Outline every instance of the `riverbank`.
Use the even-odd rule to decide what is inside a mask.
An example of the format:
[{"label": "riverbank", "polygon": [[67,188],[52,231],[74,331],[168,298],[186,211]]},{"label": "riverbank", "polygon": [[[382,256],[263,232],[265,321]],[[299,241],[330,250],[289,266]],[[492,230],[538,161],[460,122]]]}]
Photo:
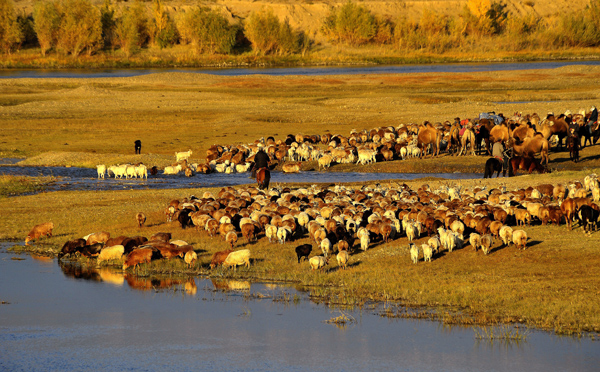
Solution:
[{"label": "riverbank", "polygon": [[[174,238],[184,240],[193,245],[199,256],[198,266],[188,270],[180,260],[157,261],[142,270],[142,276],[157,273],[174,273],[262,281],[283,281],[309,286],[315,298],[333,306],[363,307],[374,301],[391,301],[421,309],[412,316],[434,318],[449,324],[472,324],[521,323],[531,327],[552,330],[558,333],[600,332],[600,317],[595,309],[600,283],[600,274],[596,269],[600,263],[597,251],[600,235],[583,236],[580,226],[569,232],[565,226],[537,225],[522,227],[530,237],[527,250],[517,251],[514,246],[506,247],[496,240],[490,255],[473,251],[470,246],[437,256],[431,263],[412,264],[408,250],[408,242],[405,237],[385,243],[374,244],[365,252],[359,251],[351,256],[348,270],[341,270],[331,261],[324,272],[311,272],[307,262],[297,264],[294,247],[311,241],[304,234],[283,245],[271,244],[263,237],[256,243],[246,243],[241,237],[235,249],[248,248],[252,251],[252,268],[233,271],[219,269],[211,271],[207,267],[214,252],[226,249],[227,243],[218,237],[210,238],[204,233],[190,229],[182,230],[177,223],[166,223],[163,211],[169,201],[191,195],[202,195],[203,191],[219,192],[215,189],[188,189],[184,190],[149,190],[102,192],[72,192],[50,193],[0,200],[0,210],[10,216],[0,234],[0,240],[22,240],[32,226],[50,220],[55,223],[54,237],[40,240],[31,248],[17,247],[17,251],[24,249],[54,257],[64,242],[99,230],[108,231],[113,235],[151,235],[159,231],[172,233]],[[554,184],[582,180],[584,176],[599,169],[584,171],[559,172],[543,175],[529,175],[508,179],[450,181],[446,180],[405,181],[414,191],[425,182],[433,188],[441,185],[481,186],[489,188],[506,186],[508,190],[546,183]],[[142,210],[148,218],[145,228],[137,228],[134,215]],[[390,310],[389,316],[411,316]],[[81,264],[96,265],[94,261],[82,259]],[[425,243],[428,237],[422,237],[416,243]]]}]

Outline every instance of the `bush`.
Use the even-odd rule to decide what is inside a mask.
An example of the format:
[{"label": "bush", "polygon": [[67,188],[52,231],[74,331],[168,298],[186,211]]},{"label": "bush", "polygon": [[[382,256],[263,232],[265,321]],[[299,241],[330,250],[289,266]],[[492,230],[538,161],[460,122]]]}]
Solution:
[{"label": "bush", "polygon": [[192,44],[197,54],[205,53],[212,54],[220,53],[225,54],[230,53],[235,44],[237,27],[231,25],[225,17],[219,12],[206,7],[198,7],[185,14],[179,25],[179,31],[183,42]]},{"label": "bush", "polygon": [[101,15],[102,35],[103,43],[105,48],[112,47],[114,46],[115,32],[116,27],[115,12],[114,8],[110,4],[110,0],[105,0],[104,6],[100,9]]},{"label": "bush", "polygon": [[377,19],[371,14],[369,10],[364,7],[349,2],[336,10],[332,10],[325,20],[322,29],[325,34],[333,41],[342,42],[352,45],[358,45],[370,42],[376,36],[378,29]]},{"label": "bush", "polygon": [[148,20],[145,7],[140,2],[136,2],[135,4],[125,9],[120,19],[118,19],[115,31],[116,41],[114,42],[122,48],[128,57],[129,56],[135,53],[142,47],[146,45],[149,39]]},{"label": "bush", "polygon": [[87,0],[65,0],[61,5],[62,14],[61,19],[58,43],[58,47],[66,53],[77,56],[86,49],[89,55],[102,48],[102,27],[100,10],[94,6]]},{"label": "bush", "polygon": [[293,53],[298,51],[299,47],[299,37],[297,33],[293,31],[287,19],[282,22],[280,22],[278,17],[273,14],[271,9],[266,10],[262,10],[251,14],[246,21],[244,30],[246,36],[251,43],[254,50],[264,54],[274,53],[281,54]]},{"label": "bush", "polygon": [[158,45],[161,49],[175,44],[179,38],[177,30],[173,21],[169,14],[164,7],[161,0],[155,0],[152,10],[153,17],[154,17],[150,27],[150,33],[154,44]]},{"label": "bush", "polygon": [[8,53],[19,47],[23,37],[19,24],[17,21],[17,15],[11,0],[0,0],[0,48],[3,52]]},{"label": "bush", "polygon": [[58,37],[60,30],[61,16],[60,11],[56,2],[44,1],[35,4],[34,11],[34,27],[41,50],[42,55],[45,56],[47,52],[56,46],[58,41]]}]

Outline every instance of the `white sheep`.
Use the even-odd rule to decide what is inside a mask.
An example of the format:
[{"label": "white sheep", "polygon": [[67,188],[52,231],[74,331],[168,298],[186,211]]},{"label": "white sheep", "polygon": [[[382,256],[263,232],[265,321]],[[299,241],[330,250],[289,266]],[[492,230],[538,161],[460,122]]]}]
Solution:
[{"label": "white sheep", "polygon": [[176,157],[176,161],[178,162],[183,160],[187,160],[192,154],[192,150],[188,150],[187,152],[177,152],[175,153]]},{"label": "white sheep", "polygon": [[408,238],[409,242],[411,242],[416,238],[417,238],[418,231],[416,226],[414,223],[410,223],[410,222],[406,224],[406,234]]},{"label": "white sheep", "polygon": [[478,250],[476,249],[480,246],[481,242],[481,238],[480,234],[475,233],[471,233],[469,239],[470,244],[476,252]]},{"label": "white sheep", "polygon": [[144,164],[141,164],[135,167],[136,176],[143,179],[148,177],[147,168]]},{"label": "white sheep", "polygon": [[336,257],[339,267],[343,269],[346,269],[349,258],[348,252],[345,250],[343,250],[339,252]]},{"label": "white sheep", "polygon": [[433,253],[432,247],[427,244],[422,244],[421,248],[422,247],[424,259],[425,262],[431,262],[431,260]]},{"label": "white sheep", "polygon": [[414,243],[410,243],[409,248],[410,246],[410,251],[411,259],[414,264],[417,264],[418,260],[419,253],[418,248]]},{"label": "white sheep", "polygon": [[329,239],[327,238],[326,238],[321,241],[320,246],[324,256],[327,257],[329,257],[330,253],[331,253],[332,245]]},{"label": "white sheep", "polygon": [[509,246],[511,242],[513,234],[513,229],[509,226],[505,225],[501,227],[499,231],[499,235],[503,242],[506,246]]},{"label": "white sheep", "polygon": [[493,236],[489,234],[485,234],[487,235],[482,236],[480,240],[480,245],[485,255],[487,255],[491,250],[493,243]]},{"label": "white sheep", "polygon": [[274,240],[277,239],[277,233],[278,229],[277,226],[272,225],[268,224],[265,228],[265,235],[268,239],[270,243],[273,243]]},{"label": "white sheep", "polygon": [[367,230],[364,231],[367,231],[367,234],[361,235],[360,238],[361,249],[365,252],[368,248],[370,243],[370,239]]},{"label": "white sheep", "polygon": [[124,246],[122,245],[116,245],[108,247],[102,248],[97,258],[97,263],[99,264],[100,262],[112,260],[116,260],[121,259],[124,253]]},{"label": "white sheep", "polygon": [[163,171],[164,174],[167,175],[175,175],[179,173],[182,169],[182,166],[180,165],[176,165],[178,166],[166,166]]},{"label": "white sheep", "polygon": [[291,237],[291,229],[288,227],[279,227],[276,234],[280,244],[284,244],[289,237]]},{"label": "white sheep", "polygon": [[106,168],[107,167],[103,164],[99,165],[97,165],[97,169],[98,179],[102,178],[103,179],[105,178]]},{"label": "white sheep", "polygon": [[526,232],[523,230],[517,230],[513,232],[512,240],[518,250],[519,249],[526,249],[526,245],[528,237]]},{"label": "white sheep", "polygon": [[311,272],[313,270],[319,270],[325,266],[328,262],[328,258],[321,256],[314,256],[309,259],[309,263],[311,268]]},{"label": "white sheep", "polygon": [[433,253],[438,253],[441,245],[439,238],[436,236],[429,238],[427,243],[431,248]]}]

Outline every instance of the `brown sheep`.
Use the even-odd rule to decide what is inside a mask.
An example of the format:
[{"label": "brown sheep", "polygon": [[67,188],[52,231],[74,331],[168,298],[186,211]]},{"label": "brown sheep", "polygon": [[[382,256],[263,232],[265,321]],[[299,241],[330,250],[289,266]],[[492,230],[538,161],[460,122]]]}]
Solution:
[{"label": "brown sheep", "polygon": [[489,226],[489,230],[491,234],[497,238],[499,238],[499,231],[503,224],[501,221],[493,221]]},{"label": "brown sheep", "polygon": [[520,226],[525,224],[530,225],[531,220],[531,216],[529,212],[525,209],[521,208],[517,208],[514,213],[516,221],[517,221],[517,225]]},{"label": "brown sheep", "polygon": [[108,241],[110,237],[110,233],[106,232],[98,232],[92,234],[88,236],[86,243],[86,245],[92,245],[98,243],[106,243],[106,241]]},{"label": "brown sheep", "polygon": [[249,242],[254,241],[256,240],[256,236],[257,230],[255,225],[251,223],[247,223],[243,225],[242,224],[241,229],[242,235],[248,243]]},{"label": "brown sheep", "polygon": [[171,233],[166,233],[160,232],[151,236],[150,241],[158,241],[169,242],[171,239],[172,238]]},{"label": "brown sheep", "polygon": [[144,224],[146,221],[146,217],[142,212],[138,212],[136,215],[136,220],[138,224],[138,227],[141,228]]},{"label": "brown sheep", "polygon": [[141,249],[136,249],[129,253],[126,257],[122,269],[125,270],[131,267],[137,268],[138,265],[142,263],[150,263],[152,259],[153,253],[153,248],[139,248]]},{"label": "brown sheep", "polygon": [[229,254],[234,251],[231,249],[230,249],[223,251],[219,251],[213,254],[213,255],[211,259],[210,268],[212,269],[217,266],[222,265],[225,260]]},{"label": "brown sheep", "polygon": [[28,242],[38,239],[42,237],[52,237],[52,231],[55,225],[51,222],[47,222],[34,226],[25,239],[25,244],[28,245]]},{"label": "brown sheep", "polygon": [[105,247],[108,247],[116,245],[122,245],[124,240],[128,238],[127,236],[119,236],[117,237],[108,239],[105,244]]},{"label": "brown sheep", "polygon": [[228,231],[225,237],[226,242],[231,246],[232,250],[233,248],[238,239],[237,233],[234,231]]}]

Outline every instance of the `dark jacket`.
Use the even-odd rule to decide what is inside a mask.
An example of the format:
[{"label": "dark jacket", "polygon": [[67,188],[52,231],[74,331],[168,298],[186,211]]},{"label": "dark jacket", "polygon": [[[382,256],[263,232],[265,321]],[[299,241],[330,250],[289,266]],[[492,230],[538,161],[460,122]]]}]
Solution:
[{"label": "dark jacket", "polygon": [[594,122],[598,121],[598,111],[599,110],[596,109],[592,110],[590,117],[588,120],[588,122],[594,123]]},{"label": "dark jacket", "polygon": [[256,154],[254,158],[255,164],[254,169],[258,169],[266,167],[268,167],[268,163],[270,162],[270,159],[268,155],[265,151],[261,149]]}]

